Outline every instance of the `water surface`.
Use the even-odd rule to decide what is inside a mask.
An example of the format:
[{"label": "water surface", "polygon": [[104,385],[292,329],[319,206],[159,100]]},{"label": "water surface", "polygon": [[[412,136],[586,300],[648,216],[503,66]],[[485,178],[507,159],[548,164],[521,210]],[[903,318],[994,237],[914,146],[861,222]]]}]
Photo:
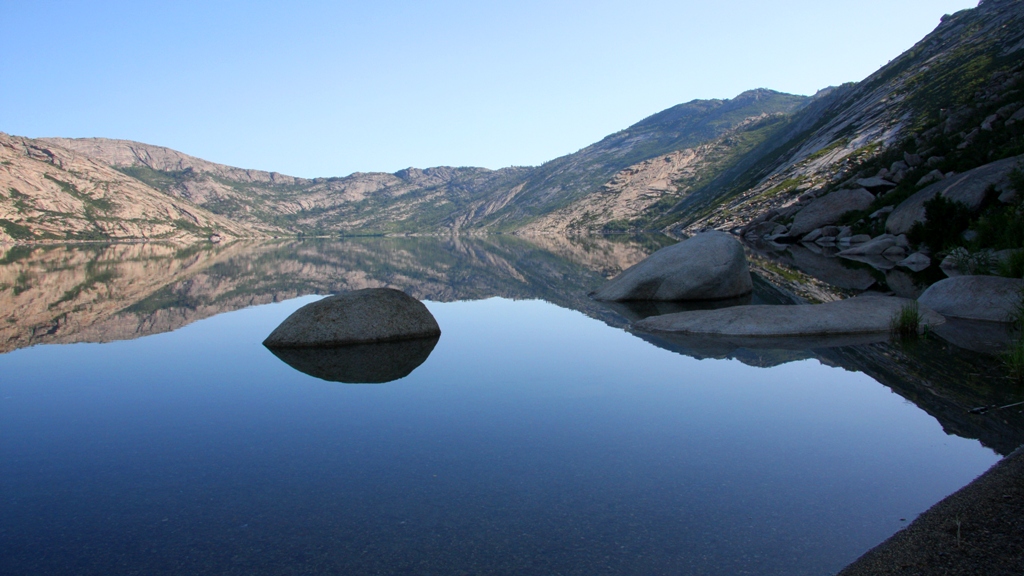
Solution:
[{"label": "water surface", "polygon": [[[495,253],[468,251],[494,265],[484,284],[470,281],[427,303],[444,332],[426,361],[405,378],[382,384],[345,384],[318,379],[293,369],[259,344],[292,311],[318,296],[302,296],[194,319],[203,306],[260,297],[237,288],[254,268],[221,259],[231,270],[176,277],[102,320],[124,333],[155,318],[188,316],[188,321],[132,340],[23,347],[0,357],[0,574],[832,574],[989,467],[1000,456],[974,438],[949,435],[935,417],[867,374],[838,367],[843,361],[799,353],[759,367],[729,357],[700,359],[662,348],[622,330],[611,311],[596,308],[575,293],[602,279],[602,270],[549,250],[549,257],[502,269]],[[315,267],[337,252],[272,259],[277,270]],[[397,270],[366,260],[342,278],[380,279]],[[407,265],[427,276],[459,271],[450,261],[444,266]],[[97,294],[82,290],[79,317],[103,302]],[[70,339],[96,333],[85,324],[76,332],[54,332]],[[528,298],[530,285],[549,301]],[[229,283],[232,293],[209,288]]]}]

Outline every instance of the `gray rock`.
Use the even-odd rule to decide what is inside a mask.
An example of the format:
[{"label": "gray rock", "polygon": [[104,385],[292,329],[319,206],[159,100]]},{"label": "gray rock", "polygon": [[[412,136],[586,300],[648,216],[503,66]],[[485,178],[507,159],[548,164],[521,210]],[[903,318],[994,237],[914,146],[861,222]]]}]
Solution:
[{"label": "gray rock", "polygon": [[593,295],[595,299],[608,301],[649,300],[675,301],[680,300],[707,300],[737,297],[751,292],[753,287],[743,247],[737,240],[724,232],[708,231],[694,236],[677,244],[661,249],[607,283]]},{"label": "gray rock", "polygon": [[892,212],[896,208],[893,206],[886,206],[881,208],[873,213],[869,216],[872,219],[877,219],[886,216]]},{"label": "gray rock", "polygon": [[907,163],[903,161],[895,161],[889,169],[890,173],[894,174],[902,171],[906,171],[909,167]]},{"label": "gray rock", "polygon": [[916,252],[896,264],[899,266],[907,268],[915,272],[919,272],[927,268],[931,265],[931,259],[926,255],[920,252]]},{"label": "gray rock", "polygon": [[329,297],[306,305],[294,312],[267,337],[263,344],[269,348],[325,347],[385,342],[423,338],[436,338],[440,336],[440,330],[435,319],[421,302],[398,290],[387,288],[375,288],[354,291]]},{"label": "gray rock", "polygon": [[932,156],[927,160],[926,165],[933,168],[945,161],[945,156]]},{"label": "gray rock", "polygon": [[981,130],[986,131],[993,131],[993,127],[994,123],[998,121],[999,117],[994,114],[985,118],[983,122],[980,127]]},{"label": "gray rock", "polygon": [[893,269],[886,272],[885,275],[886,283],[892,292],[897,296],[903,298],[915,299],[919,297],[924,290],[917,285],[909,274],[900,270]]},{"label": "gray rock", "polygon": [[869,271],[862,268],[853,268],[846,265],[840,259],[826,256],[802,245],[793,245],[788,248],[788,253],[790,257],[789,264],[793,267],[803,272],[839,288],[858,291],[866,290],[877,282]]},{"label": "gray rock", "polygon": [[1008,322],[1015,307],[1021,300],[1022,280],[992,276],[966,275],[944,279],[934,284],[925,291],[918,300],[923,305],[951,317],[998,322]]},{"label": "gray rock", "polygon": [[855,245],[862,244],[871,241],[871,236],[867,234],[860,234],[854,235],[849,237],[850,244]]},{"label": "gray rock", "polygon": [[895,245],[888,248],[881,253],[888,259],[893,260],[898,262],[903,260],[907,255],[906,249],[901,246]]},{"label": "gray rock", "polygon": [[[905,306],[911,305],[915,301],[896,297],[863,296],[856,298],[815,305],[781,306],[741,306],[716,310],[686,312],[648,318],[634,324],[632,328],[644,332],[661,332],[736,337],[786,337],[831,336],[846,334],[884,333],[889,331],[892,318]],[[922,326],[936,326],[946,322],[942,316],[924,306],[919,306],[919,312],[922,317]]]},{"label": "gray rock", "polygon": [[788,229],[785,225],[778,225],[771,231],[771,236],[782,236],[787,233]]},{"label": "gray rock", "polygon": [[908,152],[904,152],[904,160],[906,164],[910,167],[916,167],[922,165],[922,160],[920,156],[916,154],[912,154]]},{"label": "gray rock", "polygon": [[840,232],[840,228],[836,226],[826,226],[822,228],[822,236],[829,236],[834,237],[838,236]]},{"label": "gray rock", "polygon": [[990,186],[1003,187],[1008,183],[1008,176],[1024,158],[1024,155],[994,162],[932,184],[919,191],[903,202],[891,213],[886,222],[886,230],[893,234],[902,234],[908,232],[914,223],[925,219],[924,203],[940,194],[951,200],[962,202],[974,211],[979,208]]},{"label": "gray rock", "polygon": [[839,240],[852,237],[852,230],[849,226],[839,227],[839,231],[835,238],[839,239]]},{"label": "gray rock", "polygon": [[924,176],[917,182],[917,186],[921,186],[935,182],[945,179],[945,175],[941,171],[937,170],[933,170]]},{"label": "gray rock", "polygon": [[896,237],[896,245],[904,248],[909,250],[910,246],[909,240],[905,234],[901,234]]},{"label": "gray rock", "polygon": [[1005,125],[1010,126],[1016,123],[1024,120],[1024,107],[1022,107],[1008,119],[1006,120]]},{"label": "gray rock", "polygon": [[768,235],[778,226],[773,222],[769,221],[765,221],[752,226],[748,227],[744,235],[748,237],[751,237],[759,239]]},{"label": "gray rock", "polygon": [[865,189],[838,190],[815,200],[796,214],[789,233],[794,236],[801,236],[816,228],[835,223],[841,216],[847,212],[866,209],[874,200],[874,196]]},{"label": "gray rock", "polygon": [[825,236],[823,235],[815,240],[815,244],[822,246],[830,246],[836,243],[836,236]]},{"label": "gray rock", "polygon": [[896,245],[896,240],[895,236],[888,234],[884,234],[853,247],[839,252],[838,256],[849,256],[856,255],[860,256],[867,255],[878,255],[882,254],[888,249]]},{"label": "gray rock", "polygon": [[816,228],[810,232],[801,239],[801,242],[809,243],[813,242],[822,236],[822,228]]},{"label": "gray rock", "polygon": [[856,185],[876,194],[896,187],[896,184],[883,178],[876,177],[872,178],[864,178],[855,180]]}]

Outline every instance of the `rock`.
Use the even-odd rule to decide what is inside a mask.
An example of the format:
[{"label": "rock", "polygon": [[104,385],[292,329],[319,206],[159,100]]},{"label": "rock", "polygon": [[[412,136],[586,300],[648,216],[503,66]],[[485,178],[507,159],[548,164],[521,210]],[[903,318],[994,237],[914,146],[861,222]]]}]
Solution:
[{"label": "rock", "polygon": [[902,182],[905,179],[907,172],[906,170],[901,170],[891,175],[890,179],[895,182],[898,183]]},{"label": "rock", "polygon": [[896,244],[895,236],[886,234],[869,240],[861,244],[839,252],[838,256],[850,256],[879,255]]},{"label": "rock", "polygon": [[932,156],[926,161],[926,166],[934,168],[946,160],[944,156]]},{"label": "rock", "polygon": [[897,261],[898,262],[903,260],[907,256],[906,249],[901,246],[895,245],[888,248],[882,252],[882,255],[891,260]]},{"label": "rock", "polygon": [[[736,337],[803,337],[889,332],[891,319],[905,306],[910,305],[915,301],[902,298],[879,296],[862,296],[856,298],[814,305],[780,306],[763,305],[741,306],[716,310],[684,312],[648,318],[632,325],[634,329],[643,332],[661,332]],[[946,321],[942,316],[924,306],[920,306],[919,311],[922,317],[921,327],[940,325]]]},{"label": "rock", "polygon": [[926,255],[920,252],[916,252],[896,264],[899,266],[907,268],[915,272],[919,272],[927,268],[931,265],[931,259]]},{"label": "rock", "polygon": [[1007,189],[1001,193],[998,197],[998,201],[1004,204],[1010,204],[1016,202],[1018,198],[1018,194],[1013,188],[1007,187]]},{"label": "rock", "polygon": [[896,187],[896,184],[883,178],[876,177],[872,178],[867,178],[857,179],[855,182],[856,185],[865,189],[875,194],[886,191],[895,187]]},{"label": "rock", "polygon": [[850,190],[838,190],[815,200],[795,215],[790,231],[792,236],[801,236],[816,228],[835,223],[844,214],[851,211],[864,210],[874,201],[874,196],[863,188]]},{"label": "rock", "polygon": [[911,246],[907,237],[905,234],[901,234],[896,237],[897,245],[909,250]]},{"label": "rock", "polygon": [[890,173],[894,174],[902,171],[906,171],[909,167],[907,163],[903,161],[895,161],[889,169]]},{"label": "rock", "polygon": [[750,227],[749,226],[744,236],[760,239],[770,234],[777,226],[774,222],[764,221]]},{"label": "rock", "polygon": [[838,236],[840,232],[840,228],[836,226],[826,226],[822,228],[822,236],[829,236],[834,237]]},{"label": "rock", "polygon": [[841,259],[825,256],[802,245],[795,245],[788,248],[787,253],[790,257],[789,264],[796,269],[837,287],[848,290],[862,291],[868,289],[877,282],[874,277],[868,270],[861,268],[853,268],[847,265]]},{"label": "rock", "polygon": [[427,359],[438,341],[436,337],[401,341],[351,345],[325,348],[270,348],[273,354],[296,370],[326,381],[349,383],[383,383],[406,377]]},{"label": "rock", "polygon": [[932,184],[919,191],[903,202],[890,214],[886,222],[886,231],[893,234],[902,234],[908,232],[915,222],[924,221],[925,217],[924,203],[940,194],[950,200],[962,202],[974,211],[980,207],[990,186],[1005,187],[1008,182],[1008,176],[1024,158],[1024,155],[994,162]]},{"label": "rock", "polygon": [[814,243],[820,246],[828,246],[836,244],[836,236],[826,236],[822,235]]},{"label": "rock", "polygon": [[925,291],[918,300],[923,305],[950,317],[997,322],[1008,322],[1015,307],[1021,300],[1022,280],[992,276],[966,275],[942,280],[934,284]]},{"label": "rock", "polygon": [[216,244],[222,242],[223,238],[220,234],[214,234],[210,235],[209,240],[210,243]]},{"label": "rock", "polygon": [[886,284],[895,295],[902,298],[916,299],[922,293],[923,289],[918,286],[910,275],[905,272],[894,269],[886,272],[885,275]]},{"label": "rock", "polygon": [[738,241],[724,232],[708,231],[694,236],[677,244],[659,250],[644,260],[626,270],[593,294],[594,299],[608,301],[649,300],[710,300],[737,297],[750,293],[753,287],[743,247]]},{"label": "rock", "polygon": [[920,156],[916,154],[912,154],[908,152],[904,152],[904,160],[908,167],[916,167],[922,165],[922,160]]},{"label": "rock", "polygon": [[787,233],[788,229],[785,225],[777,225],[771,233],[771,236],[783,236]]},{"label": "rock", "polygon": [[1011,126],[1016,123],[1024,120],[1024,107],[1022,107],[1014,113],[1010,118],[1006,120],[1005,125],[1007,126]]},{"label": "rock", "polygon": [[986,131],[993,131],[993,124],[999,119],[997,115],[993,114],[985,118],[983,122],[980,127],[981,130]]},{"label": "rock", "polygon": [[272,332],[263,343],[268,348],[326,347],[440,337],[440,330],[435,319],[421,302],[398,290],[387,288],[375,288],[355,291],[332,296],[304,306],[293,313]]},{"label": "rock", "polygon": [[894,210],[895,206],[886,206],[870,214],[869,218],[873,219],[877,219],[888,215]]},{"label": "rock", "polygon": [[854,235],[849,237],[849,243],[853,245],[862,244],[870,241],[872,236],[865,234]]},{"label": "rock", "polygon": [[852,237],[852,232],[851,228],[847,226],[839,227],[839,231],[836,237],[839,240],[846,238]]},{"label": "rock", "polygon": [[933,170],[924,176],[917,182],[917,186],[921,186],[942,180],[946,177],[941,171],[937,170]]},{"label": "rock", "polygon": [[822,228],[816,228],[810,232],[801,239],[801,242],[809,243],[813,242],[822,236]]},{"label": "rock", "polygon": [[[1011,118],[1016,110],[1021,107],[1018,101],[1017,103],[1013,103],[1003,106],[996,111],[996,116],[1000,119],[1005,120]],[[1022,107],[1021,110],[1024,110]]]}]

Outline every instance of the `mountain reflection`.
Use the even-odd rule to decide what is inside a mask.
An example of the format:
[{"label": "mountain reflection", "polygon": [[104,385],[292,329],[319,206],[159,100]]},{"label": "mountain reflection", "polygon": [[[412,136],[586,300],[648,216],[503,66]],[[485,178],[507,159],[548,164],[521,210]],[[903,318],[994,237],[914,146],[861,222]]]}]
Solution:
[{"label": "mountain reflection", "polygon": [[[302,296],[385,286],[399,288],[421,300],[443,302],[492,298],[541,299],[620,328],[644,316],[679,311],[674,305],[618,305],[596,302],[587,296],[605,281],[672,240],[658,236],[633,238],[476,236],[472,237],[366,238],[187,246],[155,244],[17,246],[0,255],[0,353],[44,343],[103,342],[136,338],[173,330],[216,314]],[[1004,455],[1024,442],[1024,413],[1007,410],[982,416],[969,413],[976,406],[1005,406],[1021,399],[1024,389],[1006,379],[1000,362],[987,352],[965,349],[982,341],[970,325],[911,345],[895,344],[882,337],[853,341],[749,342],[634,334],[653,345],[695,358],[734,359],[753,366],[767,367],[807,359],[867,374],[934,416],[947,432],[977,439]],[[382,382],[406,376],[429,356],[433,345],[418,351],[336,351],[332,354],[275,354],[298,370],[324,380],[344,382]],[[862,286],[868,283],[859,270],[824,270],[825,264],[798,250],[792,254],[796,264],[845,286]],[[793,304],[796,298],[755,275],[755,291],[748,302],[756,304]]]}]

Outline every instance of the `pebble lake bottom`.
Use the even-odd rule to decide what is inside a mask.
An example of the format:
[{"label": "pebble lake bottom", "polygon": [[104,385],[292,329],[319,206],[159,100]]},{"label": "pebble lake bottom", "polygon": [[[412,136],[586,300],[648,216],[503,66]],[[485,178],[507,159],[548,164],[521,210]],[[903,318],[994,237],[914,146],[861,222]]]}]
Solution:
[{"label": "pebble lake bottom", "polygon": [[292,369],[260,344],[267,333],[312,296],[220,314],[168,333],[109,343],[36,346],[0,355],[0,574],[336,574],[831,575],[990,467],[1000,457],[977,441],[946,434],[934,418],[866,375],[804,359],[763,369],[732,360],[696,359],[656,347],[621,329],[539,300],[494,299],[428,304],[443,332],[426,361],[405,378],[382,384],[346,384],[321,380]]}]

